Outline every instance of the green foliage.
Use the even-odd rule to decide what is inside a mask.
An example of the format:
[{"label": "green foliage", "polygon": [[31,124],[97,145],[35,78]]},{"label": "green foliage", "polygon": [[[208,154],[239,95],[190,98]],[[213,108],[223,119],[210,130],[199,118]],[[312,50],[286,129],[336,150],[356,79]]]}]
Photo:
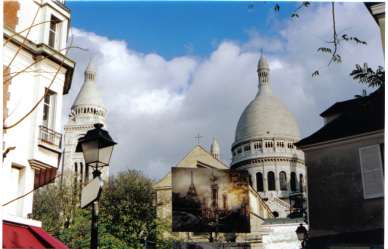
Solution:
[{"label": "green foliage", "polygon": [[317,70],[313,72],[312,77],[320,76],[319,75],[319,70]]},{"label": "green foliage", "polygon": [[138,171],[128,170],[128,171],[120,173],[115,177],[111,179],[108,186],[104,189],[101,201],[101,214],[100,216],[101,222],[106,224],[106,228],[109,233],[121,239],[135,248],[142,248],[145,239],[154,239],[155,222],[156,212],[153,206],[153,197],[152,182]]},{"label": "green foliage", "polygon": [[[153,204],[153,196],[152,181],[143,175],[140,171],[129,170],[120,173],[110,179],[109,183],[105,184],[100,201],[99,216],[99,242],[100,248],[119,249],[123,248],[138,249],[143,249],[146,242],[151,246],[164,249],[172,248],[172,241],[164,240],[157,240],[166,230],[170,229],[167,224],[156,219],[156,210]],[[91,207],[84,209],[79,208],[79,195],[73,191],[73,178],[65,179],[62,189],[58,183],[47,185],[34,194],[34,218],[42,221],[44,229],[52,234],[62,241],[72,249],[85,249],[90,247],[91,215]]]},{"label": "green foliage", "polygon": [[383,67],[379,66],[376,71],[375,71],[369,67],[367,63],[363,63],[365,64],[361,67],[360,65],[356,64],[355,67],[356,67],[350,74],[353,78],[353,79],[358,81],[362,84],[366,84],[370,87],[379,87],[384,85],[385,81],[385,71]]},{"label": "green foliage", "polygon": [[319,47],[317,51],[319,52],[328,53],[330,53],[331,55],[332,51],[330,48],[324,47],[320,47],[320,49]]},{"label": "green foliage", "polygon": [[76,208],[74,214],[72,221],[67,228],[63,229],[58,235],[58,238],[66,244],[69,248],[76,249],[83,249],[90,248],[90,242],[91,218],[90,209],[84,209]]},{"label": "green foliage", "polygon": [[73,209],[72,203],[74,203],[73,199],[72,190],[71,186],[65,185],[61,187],[57,184],[50,184],[35,192],[34,196],[33,209],[33,214],[35,219],[41,220],[44,226],[45,230],[51,233],[56,234],[69,224],[72,215]]}]

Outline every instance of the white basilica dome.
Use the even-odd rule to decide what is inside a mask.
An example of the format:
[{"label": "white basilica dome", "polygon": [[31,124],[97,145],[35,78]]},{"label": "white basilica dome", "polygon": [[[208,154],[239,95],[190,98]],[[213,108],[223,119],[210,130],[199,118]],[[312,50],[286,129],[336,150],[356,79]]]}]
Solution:
[{"label": "white basilica dome", "polygon": [[236,128],[235,139],[231,149],[233,154],[232,163],[232,167],[239,167],[254,162],[254,159],[272,157],[293,157],[297,154],[302,154],[295,149],[293,144],[300,139],[300,134],[298,125],[293,115],[281,101],[281,100],[272,94],[270,78],[269,74],[270,70],[269,65],[265,57],[261,56],[259,61],[257,70],[259,81],[259,90],[256,96],[245,109],[241,115]]},{"label": "white basilica dome", "polygon": [[263,138],[277,137],[278,138],[287,138],[293,140],[298,140],[300,137],[299,129],[295,119],[282,102],[277,97],[270,94],[259,94],[256,97],[245,109],[240,118],[236,129],[235,138],[235,143],[239,143],[248,140]]},{"label": "white basilica dome", "polygon": [[285,218],[289,212],[290,207],[287,201],[290,194],[298,192],[305,193],[305,175],[304,154],[294,146],[294,143],[300,139],[299,129],[296,121],[293,115],[281,101],[281,100],[272,94],[270,78],[270,68],[266,59],[262,55],[259,61],[257,70],[259,82],[259,90],[256,96],[245,109],[241,115],[235,133],[235,140],[231,147],[232,155],[231,169],[247,170],[249,174],[249,183],[260,195],[264,199],[271,210],[278,213],[279,217]]}]

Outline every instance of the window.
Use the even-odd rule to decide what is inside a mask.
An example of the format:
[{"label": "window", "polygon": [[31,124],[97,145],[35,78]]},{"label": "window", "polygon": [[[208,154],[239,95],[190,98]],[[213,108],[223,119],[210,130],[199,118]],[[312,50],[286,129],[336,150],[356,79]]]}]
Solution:
[{"label": "window", "polygon": [[242,153],[242,149],[240,148],[238,148],[237,152],[238,154]]},{"label": "window", "polygon": [[303,174],[300,174],[299,177],[299,189],[301,193],[304,192],[304,179]]},{"label": "window", "polygon": [[273,191],[276,190],[275,181],[275,177],[274,172],[270,171],[269,173],[268,171],[267,177],[268,185],[268,189],[269,191]]},{"label": "window", "polygon": [[49,36],[48,45],[53,48],[59,48],[59,31],[60,27],[59,26],[60,20],[54,16],[52,15],[51,15],[49,31]]},{"label": "window", "polygon": [[258,143],[254,143],[254,148],[255,150],[259,149],[259,144]]},{"label": "window", "polygon": [[364,198],[366,199],[382,197],[384,196],[384,181],[382,161],[380,149],[380,146],[376,144],[371,146],[363,147],[359,148],[359,152],[361,171],[361,179],[362,181]]},{"label": "window", "polygon": [[246,145],[245,147],[244,145],[244,151],[250,151],[251,149],[250,145]]},{"label": "window", "polygon": [[291,172],[291,176],[290,183],[291,191],[296,191],[296,174],[295,172]]},{"label": "window", "polygon": [[256,172],[256,177],[257,191],[259,192],[263,192],[264,190],[263,182],[263,178],[262,173],[258,172],[257,174]]},{"label": "window", "polygon": [[285,191],[287,191],[287,180],[286,173],[283,171],[282,170],[279,174],[280,188],[280,190]]},{"label": "window", "polygon": [[43,126],[52,129],[54,128],[55,114],[55,103],[56,95],[53,91],[46,89],[47,93],[45,97],[44,98],[43,117]]}]

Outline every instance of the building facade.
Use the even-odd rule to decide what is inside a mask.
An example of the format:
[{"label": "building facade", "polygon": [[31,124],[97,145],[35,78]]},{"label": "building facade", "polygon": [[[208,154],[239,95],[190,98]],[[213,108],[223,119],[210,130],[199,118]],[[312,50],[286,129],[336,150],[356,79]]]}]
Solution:
[{"label": "building facade", "polygon": [[384,218],[384,88],[380,88],[369,96],[336,103],[320,115],[325,118],[325,125],[318,131],[295,144],[305,152],[308,177],[308,196],[309,210],[308,214],[310,230],[309,235],[311,248],[361,248],[383,248]]},{"label": "building facade", "polygon": [[[99,123],[105,125],[107,111],[104,105],[96,84],[96,71],[95,62],[91,60],[88,65],[84,73],[84,82],[72,106],[68,121],[64,128],[64,158],[62,168],[63,175],[72,174],[77,180],[79,187],[88,183],[89,179],[92,179],[92,169],[89,169],[89,166],[85,165],[83,154],[80,152],[75,152],[78,141],[79,138],[84,136],[89,129],[94,129],[94,124]],[[109,176],[108,166],[102,169],[102,175],[103,179],[107,180]]]},{"label": "building facade", "polygon": [[259,90],[256,96],[244,110],[238,122],[235,134],[235,140],[231,147],[233,158],[232,156],[231,168],[236,169],[247,170],[251,177],[251,185],[267,202],[270,208],[280,217],[286,217],[290,210],[288,198],[291,193],[298,192],[305,192],[306,177],[303,152],[295,147],[294,143],[300,139],[299,129],[296,121],[292,114],[288,111],[286,106],[276,97],[272,94],[269,63],[262,55],[259,61],[257,70],[259,82]]},{"label": "building facade", "polygon": [[[33,193],[34,189],[53,181],[56,177],[62,154],[61,116],[63,96],[69,92],[75,63],[67,57],[67,39],[70,20],[70,10],[64,5],[64,1],[39,0],[29,1],[14,1],[4,1],[3,90],[3,165],[1,171],[1,177],[2,191],[0,199],[2,204],[1,213],[3,220],[3,248],[13,247],[18,234],[9,234],[13,226],[30,225],[37,229],[41,228],[41,222],[32,219]],[[24,247],[29,245],[20,244],[15,247]]]},{"label": "building facade", "polygon": [[[334,248],[377,248],[384,248],[384,167],[385,87],[383,85],[369,95],[336,103],[322,113],[321,116],[324,120],[324,126],[313,134],[294,144],[305,152],[308,178],[308,201],[309,239],[306,247],[319,249]],[[384,51],[385,19],[385,2],[376,3],[364,3],[379,27]]]}]

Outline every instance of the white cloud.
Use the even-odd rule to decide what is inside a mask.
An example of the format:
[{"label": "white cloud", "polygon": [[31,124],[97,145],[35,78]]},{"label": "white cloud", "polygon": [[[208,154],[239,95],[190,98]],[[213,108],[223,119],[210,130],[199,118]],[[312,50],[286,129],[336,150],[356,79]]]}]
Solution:
[{"label": "white cloud", "polygon": [[[245,44],[231,41],[220,41],[208,57],[200,58],[186,55],[168,60],[155,53],[144,54],[131,50],[124,41],[113,40],[77,29],[72,29],[76,44],[89,49],[95,54],[98,61],[97,83],[108,109],[108,130],[119,143],[112,158],[112,172],[130,168],[140,169],[150,176],[158,178],[167,172],[169,168],[177,163],[195,144],[194,136],[199,132],[203,136],[202,145],[209,145],[215,135],[220,142],[222,151],[221,158],[228,163],[231,157],[230,146],[234,138],[234,131],[239,117],[245,107],[256,96],[258,84],[256,72],[257,61],[259,57],[259,48],[263,48],[270,62],[273,92],[283,100],[297,119],[304,137],[320,127],[322,123],[319,113],[336,101],[347,99],[360,92],[362,87],[348,76],[354,64],[367,62],[374,66],[384,63],[378,28],[361,2],[356,4],[338,4],[337,19],[339,29],[351,31],[362,39],[367,38],[368,46],[361,47],[348,44],[344,44],[341,49],[344,63],[322,68],[320,78],[312,78],[311,74],[315,69],[327,64],[327,58],[317,54],[316,50],[330,35],[330,13],[329,4],[321,4],[304,12],[299,20],[287,22],[280,30],[281,39],[277,40],[250,30],[251,39]],[[88,59],[86,53],[74,50],[71,56],[77,61],[77,65],[71,92],[66,98],[65,115],[69,113],[69,108],[83,81],[83,72]]]}]

